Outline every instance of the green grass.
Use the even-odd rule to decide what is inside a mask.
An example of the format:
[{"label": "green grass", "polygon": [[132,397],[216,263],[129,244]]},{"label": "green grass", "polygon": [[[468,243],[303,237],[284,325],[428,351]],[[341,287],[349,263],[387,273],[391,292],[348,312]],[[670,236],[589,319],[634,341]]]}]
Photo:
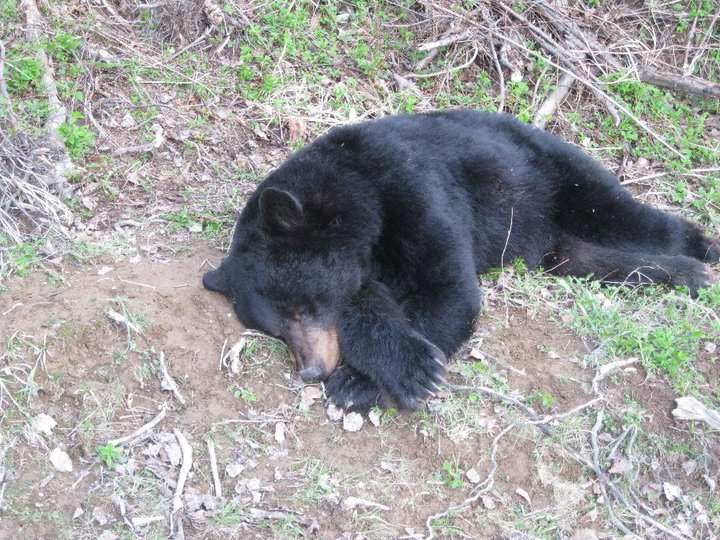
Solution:
[{"label": "green grass", "polygon": [[720,324],[716,311],[720,305],[720,284],[716,284],[712,289],[701,290],[698,300],[691,299],[685,292],[668,291],[661,288],[642,288],[631,290],[613,287],[602,287],[596,282],[583,283],[571,280],[565,282],[574,303],[563,316],[564,324],[582,336],[592,337],[606,352],[615,357],[636,356],[650,372],[664,375],[675,390],[680,393],[697,392],[706,382],[695,366],[703,344],[715,341],[720,333]]}]

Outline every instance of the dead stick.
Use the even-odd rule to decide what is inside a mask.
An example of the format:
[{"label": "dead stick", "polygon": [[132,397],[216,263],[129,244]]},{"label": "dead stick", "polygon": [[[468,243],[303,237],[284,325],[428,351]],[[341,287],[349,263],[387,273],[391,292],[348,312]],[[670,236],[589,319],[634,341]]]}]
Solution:
[{"label": "dead stick", "polygon": [[161,389],[171,391],[177,400],[183,405],[185,405],[185,399],[179,392],[178,386],[174,379],[170,376],[165,363],[165,358],[164,351],[160,351],[159,359],[161,374]]},{"label": "dead stick", "polygon": [[677,149],[672,146],[660,135],[639,118],[627,108],[603,92],[594,82],[553,60],[542,55],[519,42],[473,20],[435,3],[430,3],[434,8],[447,14],[460,19],[484,31],[492,34],[504,41],[520,49],[529,55],[538,58],[542,58],[545,62],[559,70],[572,76],[594,92],[601,94],[610,103],[625,114],[629,118],[669,150],[680,157],[684,157]]},{"label": "dead stick", "polygon": [[460,33],[450,35],[433,42],[428,42],[416,48],[420,51],[429,51],[438,49],[460,41],[465,41],[469,40],[472,36],[472,34],[468,29]]},{"label": "dead stick", "polygon": [[214,441],[207,439],[208,452],[210,461],[211,471],[213,479],[215,492],[215,496],[219,498],[222,497],[222,489],[217,467],[217,463],[215,449]]},{"label": "dead stick", "polygon": [[107,445],[108,444],[115,446],[118,446],[122,444],[143,434],[151,429],[161,421],[163,420],[166,414],[166,406],[162,405],[159,414],[149,422],[139,428],[131,434],[125,437],[108,441]]},{"label": "dead stick", "polygon": [[4,104],[8,119],[12,127],[17,126],[17,120],[12,110],[12,104],[7,89],[4,77],[5,51],[4,43],[0,39],[0,98],[2,98],[2,102],[0,104]]},{"label": "dead stick", "polygon": [[720,85],[714,84],[704,81],[693,82],[684,78],[667,74],[660,73],[648,68],[639,71],[638,76],[639,80],[647,84],[693,95],[712,98],[720,98]]},{"label": "dead stick", "polygon": [[434,539],[433,522],[452,513],[462,510],[478,500],[481,496],[491,490],[494,484],[494,480],[498,465],[496,460],[496,456],[500,439],[508,433],[511,429],[515,427],[514,423],[508,426],[493,439],[490,459],[492,464],[491,469],[485,479],[474,494],[460,503],[450,506],[442,512],[429,516],[426,521],[425,526],[428,532],[427,540]]},{"label": "dead stick", "polygon": [[192,465],[192,449],[184,435],[176,428],[173,431],[173,432],[180,446],[182,455],[182,462],[180,471],[178,476],[175,493],[173,499],[173,513],[183,508],[182,495],[187,477]]},{"label": "dead stick", "polygon": [[149,152],[158,148],[165,142],[165,139],[162,127],[158,126],[155,130],[155,137],[153,141],[146,143],[134,146],[117,148],[113,150],[113,155],[120,156],[131,153]]},{"label": "dead stick", "polygon": [[545,128],[550,118],[554,115],[556,110],[568,95],[575,80],[573,76],[567,73],[563,73],[560,78],[556,87],[545,100],[538,109],[535,115],[532,123],[537,127],[541,129]]}]

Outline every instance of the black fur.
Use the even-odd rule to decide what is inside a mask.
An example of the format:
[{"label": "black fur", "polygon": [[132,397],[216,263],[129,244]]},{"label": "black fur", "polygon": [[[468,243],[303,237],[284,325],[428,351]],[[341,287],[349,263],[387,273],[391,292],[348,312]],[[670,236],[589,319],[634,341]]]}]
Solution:
[{"label": "black fur", "polygon": [[342,366],[328,375],[326,387],[329,398],[346,409],[365,410],[375,404],[417,409],[437,387],[445,376],[445,361],[472,332],[481,299],[476,275],[521,257],[530,269],[540,266],[557,275],[588,276],[608,282],[686,285],[693,293],[709,282],[705,261],[714,262],[720,257],[718,247],[693,224],[635,201],[610,172],[579,150],[549,134],[505,116],[471,111],[449,111],[430,114],[393,117],[335,129],[295,154],[261,184],[240,215],[229,256],[218,270],[204,276],[205,286],[232,297],[237,315],[245,325],[283,337],[291,317],[338,329]]}]

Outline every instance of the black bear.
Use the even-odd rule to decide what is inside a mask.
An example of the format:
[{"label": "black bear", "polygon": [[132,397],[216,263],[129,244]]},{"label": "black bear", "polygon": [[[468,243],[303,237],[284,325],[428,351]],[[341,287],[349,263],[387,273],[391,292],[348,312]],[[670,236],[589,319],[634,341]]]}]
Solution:
[{"label": "black bear", "polygon": [[614,176],[592,158],[554,136],[503,115],[459,110],[426,114],[395,116],[335,129],[293,155],[260,185],[239,215],[230,251],[219,268],[204,275],[205,288],[228,295],[242,324],[284,339],[304,381],[324,380],[328,399],[346,410],[364,411],[375,405],[418,409],[444,380],[446,359],[472,334],[481,301],[477,274],[522,257],[529,268],[541,267],[558,276],[589,276],[604,282],[636,284],[657,283],[687,286],[692,293],[709,282],[705,261],[719,261],[720,249],[692,223],[635,201]]}]

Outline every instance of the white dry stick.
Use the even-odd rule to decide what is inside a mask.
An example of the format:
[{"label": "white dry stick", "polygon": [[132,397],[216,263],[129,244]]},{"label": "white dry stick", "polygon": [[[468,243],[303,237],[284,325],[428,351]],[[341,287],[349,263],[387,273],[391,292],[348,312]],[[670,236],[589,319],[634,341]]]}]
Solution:
[{"label": "white dry stick", "polygon": [[135,431],[131,434],[125,437],[108,441],[108,443],[116,447],[126,442],[135,438],[151,429],[161,421],[163,420],[166,414],[166,406],[162,405],[160,411],[156,417],[146,424],[142,426]]},{"label": "white dry stick", "polygon": [[[52,66],[43,46],[35,47],[37,59],[43,67],[41,79],[41,86],[47,96],[48,108],[48,117],[44,126],[44,130],[47,136],[59,150],[65,147],[57,132],[61,125],[67,121],[67,110],[59,96],[57,85],[54,79]],[[35,0],[22,0],[26,18],[26,38],[31,42],[39,43],[45,39],[42,30],[42,15]],[[61,195],[67,195],[68,187],[66,175],[74,170],[74,166],[67,152],[63,152],[61,158],[53,162],[53,169],[51,173],[53,184]],[[71,220],[71,215],[68,210],[66,219]]]},{"label": "white dry stick", "polygon": [[682,397],[676,399],[677,407],[672,412],[673,416],[679,419],[684,420],[702,421],[707,423],[711,427],[720,431],[720,414],[716,411],[710,409],[695,398],[691,397]]},{"label": "white dry stick", "polygon": [[215,496],[218,498],[222,497],[222,489],[220,480],[218,472],[216,456],[214,441],[208,439],[207,443],[211,469],[214,484]]},{"label": "white dry stick", "polygon": [[5,53],[5,48],[4,43],[0,39],[0,104],[5,108],[7,117],[12,127],[17,126],[17,119],[12,110],[12,106],[5,82],[4,77]]},{"label": "white dry stick", "polygon": [[541,129],[545,128],[549,120],[554,114],[557,109],[567,96],[575,79],[573,76],[567,73],[563,73],[559,80],[556,88],[546,99],[541,105],[533,119],[532,123],[537,127]]},{"label": "white dry stick", "polygon": [[447,36],[436,41],[426,43],[418,47],[417,50],[422,51],[432,51],[450,45],[459,41],[466,41],[472,39],[472,33],[468,28],[465,31]]},{"label": "white dry stick", "polygon": [[182,462],[180,471],[178,476],[175,493],[173,499],[173,513],[183,508],[182,495],[187,477],[192,465],[192,449],[184,435],[176,428],[173,431],[173,432],[180,446],[182,455]]},{"label": "white dry stick", "polygon": [[166,519],[164,516],[156,516],[152,517],[140,517],[132,518],[131,521],[133,527],[142,527],[156,522],[163,521]]},{"label": "white dry stick", "polygon": [[155,137],[153,141],[146,143],[134,146],[117,148],[113,150],[113,155],[118,156],[133,153],[149,152],[158,148],[165,142],[164,130],[160,125],[156,124],[152,126],[155,131]]},{"label": "white dry stick", "polygon": [[171,391],[177,400],[183,405],[185,405],[185,399],[179,392],[177,383],[174,380],[169,374],[166,366],[164,357],[164,353],[162,350],[160,353],[159,360],[161,372],[161,388],[167,391]]},{"label": "white dry stick", "polygon": [[108,317],[112,320],[128,327],[132,331],[138,334],[142,334],[142,331],[126,317],[118,312],[110,308],[107,313]]},{"label": "white dry stick", "polygon": [[592,386],[593,390],[596,394],[600,393],[598,389],[598,383],[605,379],[605,377],[613,371],[638,362],[637,358],[632,357],[624,360],[620,360],[606,364],[600,367],[592,382]]}]

